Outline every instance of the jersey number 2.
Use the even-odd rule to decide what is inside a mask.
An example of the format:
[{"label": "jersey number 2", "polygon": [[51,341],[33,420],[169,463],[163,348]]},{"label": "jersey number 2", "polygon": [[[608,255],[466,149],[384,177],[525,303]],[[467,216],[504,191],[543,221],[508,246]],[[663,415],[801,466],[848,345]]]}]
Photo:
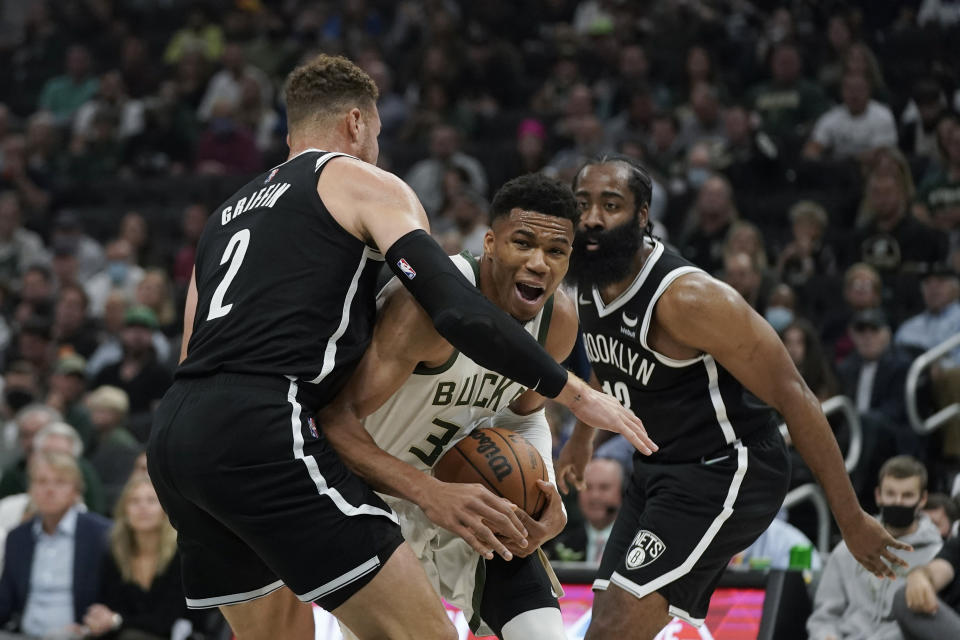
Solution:
[{"label": "jersey number 2", "polygon": [[231,237],[221,258],[220,265],[224,264],[230,259],[230,264],[224,277],[214,292],[210,305],[207,320],[219,318],[228,314],[232,308],[232,304],[223,304],[224,297],[228,288],[238,272],[248,247],[250,238],[250,229],[241,229]]}]

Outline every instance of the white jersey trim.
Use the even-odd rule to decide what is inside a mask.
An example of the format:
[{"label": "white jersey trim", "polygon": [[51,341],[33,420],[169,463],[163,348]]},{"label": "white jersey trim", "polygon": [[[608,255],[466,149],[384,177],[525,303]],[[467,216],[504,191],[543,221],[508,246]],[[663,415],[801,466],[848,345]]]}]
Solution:
[{"label": "white jersey trim", "polygon": [[650,300],[642,323],[639,337],[642,347],[653,354],[659,362],[669,367],[678,368],[689,366],[703,359],[705,354],[690,359],[680,360],[668,357],[650,348],[647,342],[647,337],[654,309],[657,302],[669,285],[673,283],[677,278],[690,273],[703,272],[699,268],[691,266],[684,266],[670,271],[662,280]]},{"label": "white jersey trim", "polygon": [[692,617],[689,613],[684,610],[671,605],[668,608],[668,614],[685,621],[698,628],[704,625],[705,619]]},{"label": "white jersey trim", "polygon": [[239,604],[266,596],[284,586],[284,582],[280,579],[259,589],[241,593],[221,596],[197,599],[185,598],[187,607],[191,609],[204,609],[227,605]]},{"label": "white jersey trim", "polygon": [[719,378],[717,364],[712,356],[707,355],[703,360],[708,376],[708,385],[710,397],[716,414],[717,421],[722,431],[727,444],[732,444],[737,438],[733,427],[729,419],[722,396],[719,389]]},{"label": "white jersey trim", "polygon": [[378,568],[381,564],[378,556],[374,556],[353,569],[309,592],[305,594],[297,595],[298,599],[304,602],[311,602],[348,585]]},{"label": "white jersey trim", "polygon": [[[732,514],[734,505],[748,467],[748,449],[738,441],[733,444],[737,450],[737,459],[738,465],[731,482],[721,510],[687,558],[680,566],[645,584],[639,585],[620,574],[614,571],[609,581],[634,595],[638,598],[642,598],[687,574],[699,560],[718,533],[721,527]],[[593,589],[604,590],[606,585],[599,584],[604,581],[596,580]]]},{"label": "white jersey trim", "polygon": [[317,489],[319,494],[327,496],[344,515],[351,516],[364,515],[383,516],[398,524],[399,520],[395,512],[391,509],[387,511],[375,506],[364,504],[355,506],[346,501],[337,489],[328,486],[314,457],[305,455],[303,450],[304,444],[300,423],[301,407],[296,398],[298,386],[295,378],[291,378],[287,398],[292,408],[291,418],[294,458],[302,460],[307,468],[309,474]]},{"label": "white jersey trim", "polygon": [[[359,280],[368,259],[376,260],[380,253],[368,247],[365,247],[360,259],[345,296],[342,310],[340,323],[337,329],[330,337],[327,342],[320,374],[314,379],[307,381],[311,384],[319,384],[334,369],[338,342],[346,331],[349,324],[351,307],[358,288]],[[383,260],[382,256],[378,259]]]},{"label": "white jersey trim", "polygon": [[663,253],[664,249],[663,244],[656,240],[653,240],[653,248],[636,277],[629,287],[608,305],[604,304],[596,286],[592,286],[592,291],[594,302],[597,306],[597,311],[600,318],[606,317],[616,311],[632,298],[639,290],[652,270],[654,265]]}]

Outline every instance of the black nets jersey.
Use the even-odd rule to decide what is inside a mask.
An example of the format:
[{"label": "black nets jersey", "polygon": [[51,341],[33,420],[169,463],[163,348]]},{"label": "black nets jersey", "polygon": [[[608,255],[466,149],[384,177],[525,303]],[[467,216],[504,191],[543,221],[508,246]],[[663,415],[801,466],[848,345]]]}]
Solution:
[{"label": "black nets jersey", "polygon": [[326,161],[343,154],[310,149],[250,181],[213,212],[198,243],[195,268],[198,299],[188,356],[175,374],[180,378],[224,372],[290,376],[312,384],[300,387],[313,402],[324,403],[335,394],[370,342],[375,315],[375,283],[383,256],[344,230],[325,207],[315,188]]},{"label": "black nets jersey", "polygon": [[642,420],[647,432],[660,449],[649,458],[653,462],[673,462],[697,460],[716,452],[762,427],[775,424],[773,411],[749,392],[707,353],[688,360],[675,360],[652,350],[646,341],[656,302],[671,283],[680,276],[701,270],[673,252],[667,251],[660,242],[654,240],[654,246],[637,277],[619,297],[607,304],[603,303],[596,288],[576,291],[578,312],[588,359],[605,392],[615,397]]}]

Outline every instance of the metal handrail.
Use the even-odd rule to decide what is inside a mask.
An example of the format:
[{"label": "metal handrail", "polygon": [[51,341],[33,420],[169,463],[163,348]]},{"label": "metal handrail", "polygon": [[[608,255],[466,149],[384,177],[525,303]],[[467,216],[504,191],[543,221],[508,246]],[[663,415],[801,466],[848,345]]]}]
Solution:
[{"label": "metal handrail", "polygon": [[905,399],[908,418],[912,429],[919,434],[926,434],[936,429],[955,416],[960,415],[960,402],[955,402],[942,408],[938,411],[924,420],[920,415],[917,405],[917,388],[921,372],[929,367],[945,354],[955,348],[960,347],[960,332],[945,340],[917,357],[913,362],[908,370],[905,387]]},{"label": "metal handrail", "polygon": [[[862,450],[862,429],[858,413],[853,403],[846,395],[836,395],[822,402],[821,407],[824,415],[828,416],[839,411],[845,416],[850,428],[850,440],[847,453],[844,462],[846,471],[850,473],[857,467]],[[788,433],[786,424],[781,423],[780,430],[785,437]]]},{"label": "metal handrail", "polygon": [[822,556],[826,556],[830,551],[830,529],[831,517],[827,501],[822,489],[815,483],[807,483],[792,490],[785,496],[783,507],[788,509],[802,502],[808,501],[812,503],[817,513],[817,547]]}]

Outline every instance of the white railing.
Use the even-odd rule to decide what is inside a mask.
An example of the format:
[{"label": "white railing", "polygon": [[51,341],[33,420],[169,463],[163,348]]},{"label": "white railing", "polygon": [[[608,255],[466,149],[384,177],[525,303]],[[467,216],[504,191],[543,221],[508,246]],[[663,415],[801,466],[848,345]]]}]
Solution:
[{"label": "white railing", "polygon": [[926,434],[938,428],[955,416],[960,415],[960,403],[955,402],[941,409],[932,415],[925,419],[920,416],[917,404],[917,389],[921,373],[934,364],[937,360],[948,352],[960,346],[960,332],[915,358],[908,371],[905,388],[905,397],[907,413],[910,424],[914,431],[920,434]]},{"label": "white railing", "polygon": [[800,503],[807,501],[812,502],[817,514],[817,535],[816,546],[821,555],[825,558],[830,551],[830,530],[831,516],[826,498],[820,486],[815,483],[808,483],[795,488],[786,495],[782,506],[788,509]]},{"label": "white railing", "polygon": [[[843,395],[836,395],[822,402],[821,407],[824,415],[829,416],[838,412],[843,414],[849,426],[850,438],[847,452],[844,461],[846,471],[850,473],[857,467],[862,450],[862,429],[857,411],[851,400]],[[785,424],[781,423],[779,428],[784,437],[788,437],[788,431]]]}]

